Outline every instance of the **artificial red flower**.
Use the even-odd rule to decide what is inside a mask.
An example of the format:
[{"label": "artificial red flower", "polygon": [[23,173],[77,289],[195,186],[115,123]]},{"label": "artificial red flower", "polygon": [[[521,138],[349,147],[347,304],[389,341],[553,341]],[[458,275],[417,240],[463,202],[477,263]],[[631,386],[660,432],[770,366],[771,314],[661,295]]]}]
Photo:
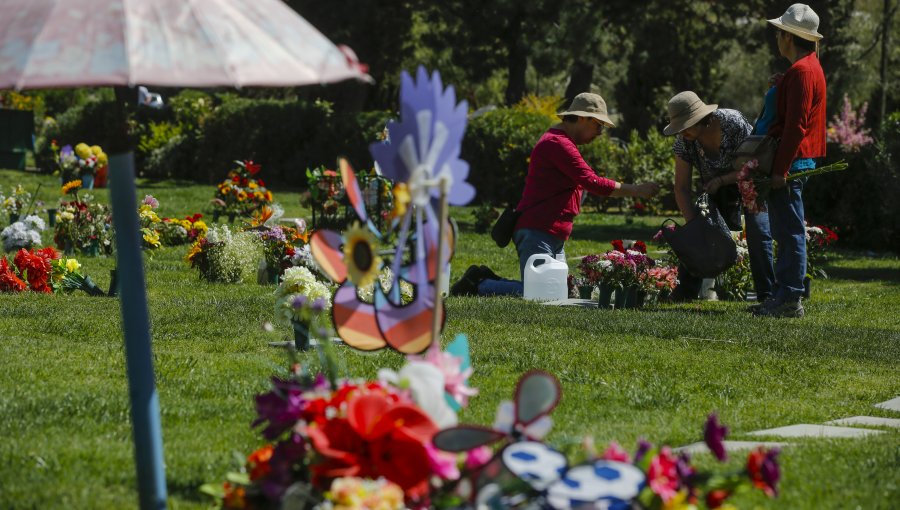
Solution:
[{"label": "artificial red flower", "polygon": [[724,490],[714,490],[707,493],[705,500],[707,506],[711,509],[715,509],[721,507],[725,500],[731,495],[728,491]]},{"label": "artificial red flower", "polygon": [[623,253],[625,252],[624,245],[622,240],[613,240],[611,243],[615,250]]},{"label": "artificial red flower", "polygon": [[270,461],[275,448],[271,445],[266,445],[253,452],[247,459],[247,465],[249,469],[249,477],[251,481],[265,477],[271,470],[269,461]]},{"label": "artificial red flower", "polygon": [[754,486],[764,491],[768,496],[772,497],[777,496],[778,490],[777,485],[780,479],[780,469],[777,461],[777,457],[780,452],[777,448],[766,451],[762,446],[748,454],[747,465],[747,469]]},{"label": "artificial red flower", "polygon": [[0,257],[0,292],[23,292],[27,287],[24,281],[19,278],[12,270],[5,257]]},{"label": "artificial red flower", "polygon": [[261,179],[257,179],[257,184],[261,187],[265,187],[265,184],[263,180]]},{"label": "artificial red flower", "polygon": [[647,254],[647,248],[646,244],[642,241],[638,240],[633,244],[632,249],[639,252],[643,254]]},{"label": "artificial red flower", "polygon": [[425,446],[439,429],[430,418],[414,405],[398,401],[390,395],[382,392],[369,392],[356,395],[347,402],[347,418],[333,418],[320,425],[311,425],[307,429],[310,441],[324,461],[313,466],[314,484],[321,488],[327,488],[330,479],[345,476],[376,479],[383,477],[399,485],[410,498],[425,495],[428,489],[428,480],[431,474],[430,460]]},{"label": "artificial red flower", "polygon": [[[25,275],[31,290],[35,292],[48,293],[52,293],[52,289],[49,285],[49,281],[52,268],[50,261],[51,253],[46,252],[47,249],[41,250],[37,252],[20,249],[15,256],[14,263],[19,270],[20,274]],[[51,254],[57,254],[53,250]]]},{"label": "artificial red flower", "polygon": [[232,178],[232,180],[233,182],[238,183],[240,182],[240,177],[236,175]]},{"label": "artificial red flower", "polygon": [[251,160],[246,160],[244,163],[246,169],[251,176],[255,175],[261,171],[261,164],[256,164]]}]

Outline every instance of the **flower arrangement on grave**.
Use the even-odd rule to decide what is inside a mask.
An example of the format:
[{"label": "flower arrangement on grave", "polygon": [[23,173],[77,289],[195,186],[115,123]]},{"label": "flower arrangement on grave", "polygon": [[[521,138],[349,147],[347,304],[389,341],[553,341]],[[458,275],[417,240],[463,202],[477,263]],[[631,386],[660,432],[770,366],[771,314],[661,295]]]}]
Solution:
[{"label": "flower arrangement on grave", "polygon": [[675,289],[679,282],[677,268],[672,266],[655,266],[649,268],[643,273],[640,276],[641,287],[645,292],[664,295],[669,293]]},{"label": "flower arrangement on grave", "polygon": [[[306,171],[308,185],[311,201],[311,205],[314,209],[321,222],[327,225],[337,225],[340,208],[340,202],[346,194],[340,175],[335,170],[320,166]],[[314,226],[318,226],[320,222],[316,222]]]},{"label": "flower arrangement on grave", "polygon": [[157,227],[158,233],[159,231],[161,243],[166,246],[176,246],[194,242],[198,239],[205,236],[208,230],[207,224],[202,220],[203,214],[196,213],[180,219],[163,217]]},{"label": "flower arrangement on grave", "polygon": [[226,178],[218,185],[212,202],[215,219],[221,214],[248,216],[254,212],[273,202],[273,195],[265,186],[264,181],[257,177],[261,170],[261,165],[249,160],[235,161],[236,167],[227,174]]},{"label": "flower arrangement on grave", "polygon": [[69,293],[79,290],[83,291],[91,296],[102,296],[106,294],[94,283],[90,277],[84,274],[81,270],[82,266],[76,259],[67,257],[61,257],[51,261],[52,269],[52,278],[54,290]]},{"label": "flower arrangement on grave", "polygon": [[309,327],[314,315],[331,309],[331,297],[332,289],[307,268],[302,266],[287,268],[275,292],[275,317],[277,322],[286,325],[291,325],[294,321]]},{"label": "flower arrangement on grave", "polygon": [[747,294],[753,287],[753,281],[750,266],[748,248],[746,238],[743,233],[733,233],[732,235],[736,245],[737,251],[737,262],[716,278],[716,284],[715,288],[717,296],[721,299],[736,301],[745,301]]},{"label": "flower arrangement on grave", "polygon": [[233,283],[239,283],[254,270],[260,255],[260,248],[257,237],[253,233],[239,230],[232,230],[226,225],[217,225],[209,228],[205,237],[198,238],[192,245],[185,256],[185,261],[189,263],[192,268],[198,269],[200,277],[210,282]]},{"label": "flower arrangement on grave", "polygon": [[87,194],[79,196],[78,191],[81,185],[80,179],[66,183],[62,188],[62,195],[71,196],[71,200],[61,200],[58,209],[57,220],[54,236],[54,241],[58,248],[71,255],[76,250],[89,255],[110,254],[113,248],[111,222],[111,212],[108,206],[94,202],[94,196]]},{"label": "flower arrangement on grave", "polygon": [[[384,266],[378,273],[377,279],[366,285],[357,288],[357,293],[361,301],[369,304],[374,303],[375,285],[380,285],[382,291],[386,294],[390,291],[390,285],[395,279],[390,267]],[[411,302],[413,295],[413,287],[411,283],[399,279],[400,283],[399,287],[401,302],[406,303]]]},{"label": "flower arrangement on grave", "polygon": [[806,221],[807,261],[807,276],[811,278],[828,278],[827,272],[820,266],[827,261],[829,247],[838,240],[838,235],[829,227],[822,225],[812,225]]},{"label": "flower arrangement on grave", "polygon": [[[744,164],[738,174],[737,183],[743,205],[748,212],[754,214],[766,211],[766,200],[771,190],[771,176],[763,171],[757,159],[751,159]],[[827,166],[791,173],[786,177],[786,181],[811,177],[833,172],[846,170],[848,166],[844,160]]]},{"label": "flower arrangement on grave", "polygon": [[680,264],[680,260],[668,244],[664,235],[664,231],[671,231],[675,229],[675,226],[671,223],[667,223],[666,225],[662,226],[652,238],[652,241],[659,250],[665,250],[665,254],[657,260],[659,265],[676,267]]},{"label": "flower arrangement on grave", "polygon": [[99,171],[108,166],[108,157],[99,145],[90,146],[85,143],[79,143],[73,148],[70,144],[59,148],[54,139],[51,144],[58,167],[57,171],[63,182],[68,182],[83,176],[93,176]]},{"label": "flower arrangement on grave", "polygon": [[0,206],[11,223],[17,220],[20,215],[24,212],[26,207],[32,202],[32,195],[20,184],[11,187],[10,195],[5,195],[0,191]]},{"label": "flower arrangement on grave", "polygon": [[474,230],[478,233],[486,233],[492,226],[494,222],[499,216],[499,212],[487,202],[483,202],[472,211],[472,215],[474,222]]},{"label": "flower arrangement on grave", "polygon": [[45,224],[42,218],[35,215],[28,215],[23,220],[17,221],[0,231],[4,251],[9,252],[16,251],[23,248],[29,249],[36,245],[42,244],[41,232],[45,231]]}]

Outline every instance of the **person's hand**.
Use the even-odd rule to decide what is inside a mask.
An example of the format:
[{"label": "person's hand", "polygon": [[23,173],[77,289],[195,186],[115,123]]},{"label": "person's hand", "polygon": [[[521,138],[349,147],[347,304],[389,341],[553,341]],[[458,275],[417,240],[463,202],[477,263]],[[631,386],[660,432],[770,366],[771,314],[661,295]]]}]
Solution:
[{"label": "person's hand", "polygon": [[780,174],[773,174],[771,177],[771,189],[780,189],[785,187],[787,182],[785,176]]},{"label": "person's hand", "polygon": [[659,185],[655,183],[642,183],[634,185],[634,192],[635,196],[646,199],[648,199],[656,195],[659,191]]},{"label": "person's hand", "polygon": [[716,193],[722,184],[722,177],[715,177],[709,182],[705,184],[704,188],[705,192],[711,195]]}]

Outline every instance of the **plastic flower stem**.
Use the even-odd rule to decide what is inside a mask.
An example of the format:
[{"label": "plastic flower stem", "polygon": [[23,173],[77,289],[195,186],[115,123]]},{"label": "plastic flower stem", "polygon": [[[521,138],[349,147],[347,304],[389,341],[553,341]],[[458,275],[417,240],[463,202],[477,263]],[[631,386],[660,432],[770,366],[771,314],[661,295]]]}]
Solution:
[{"label": "plastic flower stem", "polygon": [[439,214],[440,218],[438,234],[436,271],[434,284],[435,288],[434,311],[432,329],[432,347],[440,350],[440,336],[442,301],[443,298],[441,285],[443,273],[445,270],[443,262],[444,258],[446,229],[446,225],[448,221],[448,204],[449,182],[446,176],[442,175],[439,179],[440,193],[440,210]]},{"label": "plastic flower stem", "polygon": [[31,209],[33,205],[36,201],[36,199],[40,190],[42,186],[42,183],[38,183],[38,185],[34,193],[32,194],[31,199],[26,209],[26,213],[23,216],[23,218],[26,217],[31,214]]},{"label": "plastic flower stem", "polygon": [[121,269],[119,273],[119,288],[121,295],[121,310],[130,398],[136,466],[141,509],[166,509],[166,486],[161,433],[159,399],[155,386],[146,290],[141,245],[142,240],[137,209],[133,151],[109,156],[110,181],[110,195],[117,241],[117,267]]}]

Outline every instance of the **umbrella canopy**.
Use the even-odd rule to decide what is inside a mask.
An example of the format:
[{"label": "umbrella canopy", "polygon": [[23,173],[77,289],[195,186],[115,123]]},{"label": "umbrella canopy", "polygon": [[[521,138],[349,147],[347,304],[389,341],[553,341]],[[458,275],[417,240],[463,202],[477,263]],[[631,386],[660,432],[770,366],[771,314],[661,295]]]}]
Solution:
[{"label": "umbrella canopy", "polygon": [[334,82],[352,78],[371,80],[350,49],[336,46],[300,16],[279,0],[0,0],[0,89],[24,89],[62,87],[136,85],[214,87],[289,86]]}]

